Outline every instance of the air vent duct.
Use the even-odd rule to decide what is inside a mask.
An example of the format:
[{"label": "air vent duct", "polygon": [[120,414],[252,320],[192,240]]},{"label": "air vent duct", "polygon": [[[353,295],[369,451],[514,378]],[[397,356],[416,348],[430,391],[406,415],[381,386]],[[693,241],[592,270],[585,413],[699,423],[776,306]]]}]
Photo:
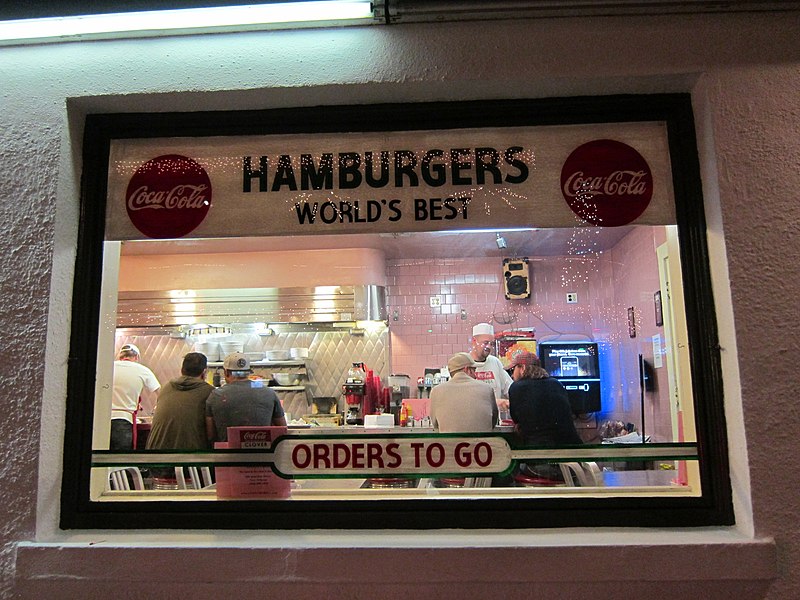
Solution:
[{"label": "air vent duct", "polygon": [[119,292],[117,319],[117,328],[146,327],[169,327],[205,323],[224,324],[257,322],[272,323],[330,323],[387,319],[385,287],[373,285],[352,286],[323,286],[303,288],[257,288]]}]

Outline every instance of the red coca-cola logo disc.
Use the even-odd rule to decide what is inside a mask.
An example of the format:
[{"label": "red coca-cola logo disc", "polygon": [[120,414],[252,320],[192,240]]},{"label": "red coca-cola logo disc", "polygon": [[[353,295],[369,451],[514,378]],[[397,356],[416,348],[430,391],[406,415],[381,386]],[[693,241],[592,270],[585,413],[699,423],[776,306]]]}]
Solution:
[{"label": "red coca-cola logo disc", "polygon": [[210,180],[206,172],[196,161],[182,155],[162,155],[143,164],[131,178],[126,191],[126,209],[132,224],[147,237],[157,239],[181,238],[194,230],[205,218],[211,205],[212,191]]},{"label": "red coca-cola logo disc", "polygon": [[649,166],[641,154],[629,145],[611,139],[600,139],[583,144],[573,151],[563,165],[561,175],[561,186],[564,197],[571,210],[584,221],[599,226],[621,226],[633,222],[644,212],[651,200],[653,191],[653,177]]}]

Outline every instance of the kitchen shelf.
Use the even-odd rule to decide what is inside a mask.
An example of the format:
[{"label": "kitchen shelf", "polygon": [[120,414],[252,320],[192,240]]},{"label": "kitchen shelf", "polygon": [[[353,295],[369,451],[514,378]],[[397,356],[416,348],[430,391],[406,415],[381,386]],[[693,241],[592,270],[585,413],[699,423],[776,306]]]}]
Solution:
[{"label": "kitchen shelf", "polygon": [[[302,359],[297,360],[275,361],[254,361],[250,363],[251,367],[281,367],[304,366],[306,365],[306,360]],[[223,361],[207,362],[208,367],[223,367]]]},{"label": "kitchen shelf", "polygon": [[[265,376],[264,381],[265,388],[271,377],[267,377],[263,370],[271,370],[275,373],[287,373],[295,376],[298,382],[294,385],[272,385],[267,387],[279,394],[283,403],[283,398],[291,398],[293,393],[306,393],[308,386],[308,375],[307,368],[309,359],[288,359],[290,360],[274,361],[263,360],[257,361],[252,361],[250,364],[251,369],[257,374]],[[217,369],[223,367],[223,361],[208,362],[209,369]],[[308,404],[308,395],[306,394],[306,404]],[[285,397],[284,394],[290,394]],[[294,378],[289,381],[295,380]]]}]

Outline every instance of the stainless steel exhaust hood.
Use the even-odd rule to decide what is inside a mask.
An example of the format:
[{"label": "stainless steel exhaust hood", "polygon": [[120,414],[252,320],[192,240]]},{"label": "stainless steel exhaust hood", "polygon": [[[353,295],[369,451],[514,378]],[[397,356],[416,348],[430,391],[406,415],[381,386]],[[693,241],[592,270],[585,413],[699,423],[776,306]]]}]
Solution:
[{"label": "stainless steel exhaust hood", "polygon": [[387,319],[385,287],[373,285],[352,286],[324,286],[300,288],[254,288],[120,292],[118,297],[117,328],[146,327],[169,327],[191,325],[197,323],[210,323],[224,325],[236,323],[332,323],[375,320],[382,321]]}]

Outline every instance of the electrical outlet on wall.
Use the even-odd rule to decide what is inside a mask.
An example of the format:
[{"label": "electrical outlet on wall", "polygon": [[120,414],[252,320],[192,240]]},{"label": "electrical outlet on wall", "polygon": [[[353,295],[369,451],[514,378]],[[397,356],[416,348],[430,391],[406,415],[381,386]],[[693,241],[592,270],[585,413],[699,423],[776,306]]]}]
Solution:
[{"label": "electrical outlet on wall", "polygon": [[571,292],[566,294],[566,302],[569,303],[578,303],[578,294],[575,292]]}]

